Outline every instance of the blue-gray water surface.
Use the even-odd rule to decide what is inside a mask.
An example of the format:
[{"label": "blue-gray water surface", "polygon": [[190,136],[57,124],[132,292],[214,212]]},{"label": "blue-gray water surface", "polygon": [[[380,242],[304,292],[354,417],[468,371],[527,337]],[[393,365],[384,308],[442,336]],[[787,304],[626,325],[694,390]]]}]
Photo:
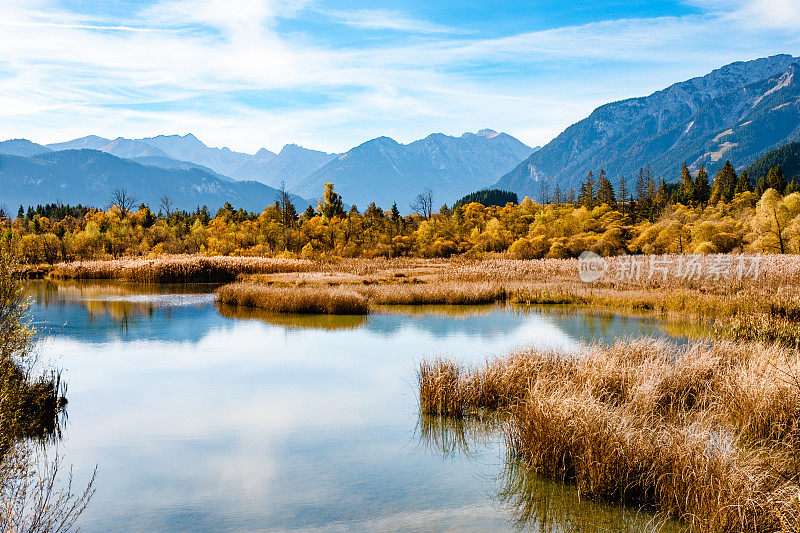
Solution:
[{"label": "blue-gray water surface", "polygon": [[[72,283],[30,282],[33,319],[42,331],[40,350],[44,359],[61,369],[68,384],[68,418],[58,450],[73,467],[76,482],[86,481],[97,464],[96,494],[79,522],[82,531],[291,530],[508,530],[518,526],[519,510],[500,495],[509,482],[500,435],[488,436],[465,453],[445,453],[421,437],[414,373],[420,359],[443,355],[471,364],[527,344],[577,350],[586,342],[611,340],[620,336],[671,337],[657,321],[581,311],[552,311],[499,306],[390,308],[369,316],[278,316],[215,306],[209,285],[142,286],[92,282]],[[535,503],[592,529],[617,530],[631,520],[628,511],[581,501],[571,488],[539,480],[533,492]],[[522,525],[535,529],[541,526],[535,519]]]}]

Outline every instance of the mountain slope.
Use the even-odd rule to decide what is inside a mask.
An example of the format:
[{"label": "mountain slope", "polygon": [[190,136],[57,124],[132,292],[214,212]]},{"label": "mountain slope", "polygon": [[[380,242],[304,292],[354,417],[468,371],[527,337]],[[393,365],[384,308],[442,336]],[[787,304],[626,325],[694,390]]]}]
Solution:
[{"label": "mountain slope", "polygon": [[482,129],[481,134],[466,133],[458,138],[438,133],[406,145],[400,144],[388,137],[373,139],[337,157],[299,183],[294,192],[308,198],[319,198],[326,182],[332,182],[345,201],[363,207],[374,200],[379,206],[389,208],[394,201],[405,213],[417,194],[427,187],[432,188],[436,204],[451,203],[466,194],[488,186],[530,154],[532,149],[509,135]]},{"label": "mountain slope", "polygon": [[111,139],[108,139],[94,135],[90,135],[84,137],[64,142],[47,144],[47,147],[55,151],[74,149],[88,149],[99,150],[104,146],[112,142]]},{"label": "mountain slope", "polygon": [[279,153],[270,158],[258,158],[260,152],[231,175],[234,179],[251,179],[278,188],[283,180],[288,191],[294,190],[305,177],[319,169],[338,155],[304,148],[294,144],[287,144]]},{"label": "mountain slope", "polygon": [[245,164],[254,158],[259,161],[265,161],[272,158],[275,154],[265,149],[261,149],[255,156],[239,152],[232,151],[227,148],[210,148],[191,134],[182,136],[176,135],[161,135],[154,137],[140,139],[140,141],[160,149],[167,156],[177,160],[186,161],[207,167],[226,176],[230,176]]},{"label": "mountain slope", "polygon": [[52,150],[45,146],[34,143],[26,139],[12,139],[10,140],[0,142],[0,154],[14,155],[26,157],[43,153],[49,152]]},{"label": "mountain slope", "polygon": [[759,179],[768,175],[770,169],[776,166],[780,166],[788,182],[795,180],[800,181],[800,142],[793,142],[771,151],[764,155],[754,162],[746,169],[750,180],[753,184],[757,183]]},{"label": "mountain slope", "polygon": [[138,157],[154,157],[165,158],[169,157],[166,153],[159,149],[146,143],[140,141],[127,139],[119,137],[98,149],[121,158],[131,159]]},{"label": "mountain slope", "polygon": [[130,160],[142,165],[151,166],[167,169],[197,169],[213,175],[223,181],[228,182],[235,181],[228,177],[215,172],[211,169],[191,162],[178,160],[167,157],[155,156],[138,156],[129,158]]},{"label": "mountain slope", "polygon": [[[58,201],[65,203],[107,207],[110,203],[114,189],[124,188],[142,202],[157,210],[162,195],[169,195],[178,209],[194,209],[198,206],[206,205],[213,210],[227,202],[251,211],[259,211],[275,201],[276,190],[257,182],[228,182],[200,169],[166,169],[143,165],[96,150],[67,150],[43,154],[27,158],[0,154],[0,205],[10,206],[43,204]],[[300,211],[309,203],[296,196],[291,199]]]},{"label": "mountain slope", "polygon": [[731,63],[704,76],[679,83],[645,97],[629,99],[600,106],[586,118],[573,125],[498,181],[494,186],[524,195],[536,195],[543,180],[562,188],[577,187],[589,171],[604,169],[615,184],[623,174],[630,179],[638,168],[649,164],[656,175],[673,182],[679,177],[681,164],[685,161],[695,169],[704,164],[713,170],[729,158],[738,165],[746,165],[771,149],[800,136],[800,84],[798,59],[786,54],[744,62]]}]

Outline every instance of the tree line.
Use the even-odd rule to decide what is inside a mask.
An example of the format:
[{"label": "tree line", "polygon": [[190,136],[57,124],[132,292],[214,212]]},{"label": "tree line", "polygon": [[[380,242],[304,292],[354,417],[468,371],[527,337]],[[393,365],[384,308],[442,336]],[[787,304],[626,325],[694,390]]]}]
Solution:
[{"label": "tree line", "polygon": [[156,213],[125,191],[116,191],[107,209],[55,204],[19,209],[15,217],[4,214],[0,221],[0,247],[14,250],[25,262],[34,263],[166,254],[253,255],[317,258],[395,256],[446,257],[458,254],[474,257],[501,252],[517,258],[574,257],[588,249],[604,255],[631,253],[723,253],[739,251],[794,253],[800,252],[800,194],[794,181],[787,181],[780,167],[775,167],[753,185],[745,172],[737,174],[731,162],[726,162],[711,180],[702,166],[693,174],[685,164],[676,183],[655,178],[646,166],[637,173],[630,187],[624,178],[614,187],[605,172],[589,173],[576,191],[549,190],[544,183],[538,199],[525,198],[517,204],[516,198],[502,191],[480,191],[450,207],[445,204],[435,211],[433,191],[424,190],[410,207],[412,215],[403,216],[395,203],[389,211],[372,203],[361,212],[355,204],[348,208],[332,184],[326,184],[318,204],[299,213],[282,186],[273,204],[258,213],[225,204],[214,213],[204,206],[188,211],[174,209],[170,199],[164,196]]}]

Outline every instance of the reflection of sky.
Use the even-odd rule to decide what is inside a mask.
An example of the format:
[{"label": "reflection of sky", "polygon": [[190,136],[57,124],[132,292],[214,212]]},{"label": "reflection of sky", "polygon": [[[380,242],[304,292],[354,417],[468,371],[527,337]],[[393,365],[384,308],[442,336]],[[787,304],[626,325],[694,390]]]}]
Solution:
[{"label": "reflection of sky", "polygon": [[[469,316],[379,314],[368,317],[363,326],[352,329],[297,329],[255,320],[223,319],[209,301],[172,307],[162,294],[156,296],[159,305],[106,314],[94,311],[83,298],[34,308],[34,318],[50,327],[67,323],[43,341],[48,354],[54,354],[69,383],[69,418],[63,450],[81,480],[95,463],[100,464],[96,496],[81,522],[85,531],[163,529],[265,529],[320,528],[392,529],[410,523],[422,529],[506,528],[508,518],[491,499],[500,456],[496,443],[478,450],[475,458],[442,458],[421,446],[416,435],[415,367],[422,358],[442,354],[473,363],[523,344],[551,345],[577,349],[579,333],[605,329],[606,334],[628,334],[640,327],[636,320],[604,321],[599,329],[581,314],[552,315],[498,308]],[[130,306],[148,305],[138,296]]]}]

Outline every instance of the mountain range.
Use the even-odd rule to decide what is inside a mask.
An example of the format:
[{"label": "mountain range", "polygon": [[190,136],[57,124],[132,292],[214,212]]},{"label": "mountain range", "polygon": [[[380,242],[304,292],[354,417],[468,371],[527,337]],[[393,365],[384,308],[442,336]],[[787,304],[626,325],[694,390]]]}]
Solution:
[{"label": "mountain range", "polygon": [[[108,199],[96,191],[125,186],[126,175],[110,176],[96,153],[105,153],[127,163],[105,161],[104,165],[127,169],[142,183],[148,182],[148,195],[158,197],[173,185],[163,181],[167,175],[180,177],[174,191],[189,208],[204,204],[214,208],[227,200],[258,211],[274,200],[274,189],[284,183],[287,190],[315,204],[327,182],[332,182],[346,203],[364,208],[371,202],[388,209],[395,201],[402,212],[409,212],[409,205],[424,188],[431,188],[436,204],[451,203],[470,192],[491,187],[536,197],[545,182],[552,191],[557,183],[561,190],[577,189],[589,171],[605,170],[614,184],[624,175],[630,184],[637,169],[649,165],[656,177],[677,181],[683,161],[695,172],[702,164],[712,173],[729,158],[740,170],[773,149],[800,138],[800,59],[786,54],[726,65],[706,75],[675,84],[647,96],[614,102],[598,107],[588,117],[572,125],[541,149],[531,148],[510,135],[486,129],[457,136],[436,133],[404,145],[386,136],[372,139],[339,155],[287,144],[277,154],[263,147],[254,154],[207,146],[193,135],[161,135],[138,139],[110,139],[93,135],[61,143],[42,145],[21,138],[0,142],[0,153],[30,159],[27,165],[0,160],[0,175],[9,185],[16,180],[12,202],[9,188],[0,191],[0,203],[12,204],[68,200],[64,190],[83,190],[64,181],[52,182],[51,192],[38,184],[43,172],[75,177],[90,197],[74,200],[106,206]],[[76,156],[57,156],[66,150],[91,151],[86,163]],[[241,196],[246,189],[253,197]],[[194,188],[188,179],[198,180]],[[85,166],[71,169],[70,164]]]},{"label": "mountain range", "polygon": [[[257,182],[224,180],[211,173],[198,168],[164,168],[148,166],[101,151],[90,149],[51,151],[27,157],[16,155],[0,154],[0,203],[10,212],[20,205],[24,206],[57,202],[108,207],[112,202],[112,195],[116,189],[124,189],[136,198],[136,203],[143,202],[158,211],[162,195],[168,195],[174,203],[175,208],[189,210],[205,205],[213,210],[227,202],[251,211],[261,211],[266,206],[275,202],[277,190]],[[299,196],[292,196],[292,201],[298,209],[303,210],[309,203]]]},{"label": "mountain range", "polygon": [[620,176],[627,176],[629,184],[636,170],[649,164],[656,176],[672,181],[679,179],[681,165],[685,161],[694,171],[702,165],[713,171],[727,159],[742,168],[767,152],[800,137],[800,60],[790,55],[777,55],[750,61],[732,63],[703,76],[681,82],[647,96],[610,103],[597,108],[586,118],[574,124],[499,180],[494,186],[523,195],[537,195],[542,183],[549,183],[551,192],[556,184],[564,191],[571,187],[576,190],[589,171],[605,170],[613,182],[618,183]]},{"label": "mountain range", "polygon": [[436,133],[408,144],[401,144],[387,136],[373,139],[337,157],[301,181],[293,191],[307,198],[312,198],[323,190],[324,183],[331,182],[346,201],[364,207],[373,201],[379,206],[390,207],[394,201],[405,212],[415,197],[427,187],[431,189],[438,206],[446,202],[451,204],[464,195],[488,186],[535,150],[510,135],[482,129],[479,133],[466,133],[458,137]]},{"label": "mountain range", "polygon": [[[233,203],[239,196],[235,194],[227,200],[220,196],[221,189],[235,191],[238,183],[252,181],[268,187],[248,202],[270,200],[256,208],[261,210],[274,196],[274,189],[283,185],[289,191],[317,203],[326,182],[332,182],[348,204],[365,206],[373,201],[386,208],[396,201],[402,212],[409,212],[411,200],[426,187],[431,188],[437,201],[451,203],[463,195],[491,184],[531,153],[532,149],[509,135],[487,129],[454,137],[438,133],[405,145],[386,137],[371,140],[342,154],[333,154],[288,144],[277,154],[264,148],[251,155],[224,148],[210,148],[192,135],[162,135],[140,139],[117,138],[113,140],[93,135],[64,142],[42,145],[23,139],[14,139],[0,143],[0,154],[37,158],[30,167],[14,166],[14,172],[31,172],[38,175],[45,156],[73,150],[102,152],[147,168],[166,170],[196,170],[194,176],[203,183],[193,192],[177,194],[181,202],[215,207],[226,201]],[[62,165],[80,162],[73,157],[53,157],[52,163],[62,175],[79,176],[82,186],[117,179],[114,188],[124,187],[124,173],[118,176],[107,176],[102,168],[91,166],[79,169],[66,168]],[[10,192],[0,193],[0,201],[7,204],[52,202],[57,198],[66,203],[68,196],[54,190],[52,198],[41,200],[48,193],[44,187],[24,195],[25,188],[17,187],[12,200]],[[150,184],[156,193],[168,185],[158,180],[164,174],[153,169]],[[79,201],[85,204],[95,202],[102,206],[107,199],[91,195]],[[0,173],[8,180],[12,179],[12,170],[0,162]],[[35,181],[25,174],[17,177],[30,188]],[[229,184],[223,188],[208,186],[213,181]],[[136,169],[137,176],[143,171],[134,166],[126,169]],[[66,182],[59,182],[58,187],[67,188]],[[308,201],[302,200],[298,204],[308,205]]]}]

